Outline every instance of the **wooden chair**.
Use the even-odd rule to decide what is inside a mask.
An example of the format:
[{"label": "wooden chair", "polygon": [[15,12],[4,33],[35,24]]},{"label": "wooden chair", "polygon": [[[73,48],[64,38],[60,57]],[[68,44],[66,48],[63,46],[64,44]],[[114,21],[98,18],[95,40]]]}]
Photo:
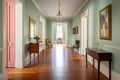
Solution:
[{"label": "wooden chair", "polygon": [[35,53],[38,54],[38,64],[39,62],[39,43],[30,43],[30,48],[29,46],[30,54],[30,66],[31,64],[31,54],[34,53],[34,63],[35,61]]},{"label": "wooden chair", "polygon": [[79,50],[80,45],[80,41],[78,40],[75,41],[75,45],[73,45],[72,49],[72,54],[74,49],[74,48],[78,50]]},{"label": "wooden chair", "polygon": [[45,39],[46,47],[48,48],[53,46],[50,40],[49,39]]}]

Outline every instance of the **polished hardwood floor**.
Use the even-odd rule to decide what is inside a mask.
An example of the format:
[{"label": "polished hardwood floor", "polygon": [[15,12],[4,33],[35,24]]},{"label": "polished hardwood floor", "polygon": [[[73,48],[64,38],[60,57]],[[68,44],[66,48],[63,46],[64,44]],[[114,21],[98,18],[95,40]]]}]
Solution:
[{"label": "polished hardwood floor", "polygon": [[[85,57],[78,54],[75,51],[73,54],[71,48],[66,48],[65,46],[61,45],[57,45],[53,46],[53,48],[46,49],[43,54],[42,52],[40,56],[39,64],[38,62],[37,64],[37,60],[36,58],[36,63],[34,63],[34,60],[32,63],[31,68],[29,64],[26,68],[22,69],[18,69],[8,68],[8,76],[9,80],[98,80],[97,75],[97,71],[92,65],[88,63],[88,67],[86,69],[86,66]],[[109,80],[106,77],[101,74],[101,80]]]}]

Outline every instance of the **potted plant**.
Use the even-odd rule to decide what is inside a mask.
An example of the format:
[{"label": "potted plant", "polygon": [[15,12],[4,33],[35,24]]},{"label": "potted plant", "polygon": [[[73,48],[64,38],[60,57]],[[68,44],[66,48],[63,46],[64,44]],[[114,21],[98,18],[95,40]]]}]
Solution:
[{"label": "potted plant", "polygon": [[34,38],[36,41],[37,44],[40,38],[39,36],[36,36]]}]

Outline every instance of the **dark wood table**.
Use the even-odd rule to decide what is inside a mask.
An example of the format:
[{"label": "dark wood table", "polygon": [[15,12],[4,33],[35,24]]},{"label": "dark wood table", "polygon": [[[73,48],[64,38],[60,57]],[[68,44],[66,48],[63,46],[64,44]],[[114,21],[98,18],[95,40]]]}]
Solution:
[{"label": "dark wood table", "polygon": [[98,80],[100,80],[100,62],[103,61],[108,61],[109,63],[109,80],[111,80],[111,67],[112,57],[112,53],[110,52],[108,52],[104,50],[96,48],[86,48],[86,68],[87,66],[87,54],[91,56],[92,58],[93,56],[93,68],[94,66],[94,60],[95,58],[98,62]]}]

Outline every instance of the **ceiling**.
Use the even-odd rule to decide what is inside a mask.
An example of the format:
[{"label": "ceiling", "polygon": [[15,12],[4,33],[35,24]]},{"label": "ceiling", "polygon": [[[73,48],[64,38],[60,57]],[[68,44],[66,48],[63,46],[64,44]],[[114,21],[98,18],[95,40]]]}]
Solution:
[{"label": "ceiling", "polygon": [[[79,11],[84,4],[85,4],[87,0],[60,0],[60,4],[61,6],[60,8],[61,10],[60,9],[62,16],[63,19],[70,19],[74,17]],[[59,8],[58,7],[59,0],[33,0],[33,1],[43,14],[49,19],[56,19]]]}]

